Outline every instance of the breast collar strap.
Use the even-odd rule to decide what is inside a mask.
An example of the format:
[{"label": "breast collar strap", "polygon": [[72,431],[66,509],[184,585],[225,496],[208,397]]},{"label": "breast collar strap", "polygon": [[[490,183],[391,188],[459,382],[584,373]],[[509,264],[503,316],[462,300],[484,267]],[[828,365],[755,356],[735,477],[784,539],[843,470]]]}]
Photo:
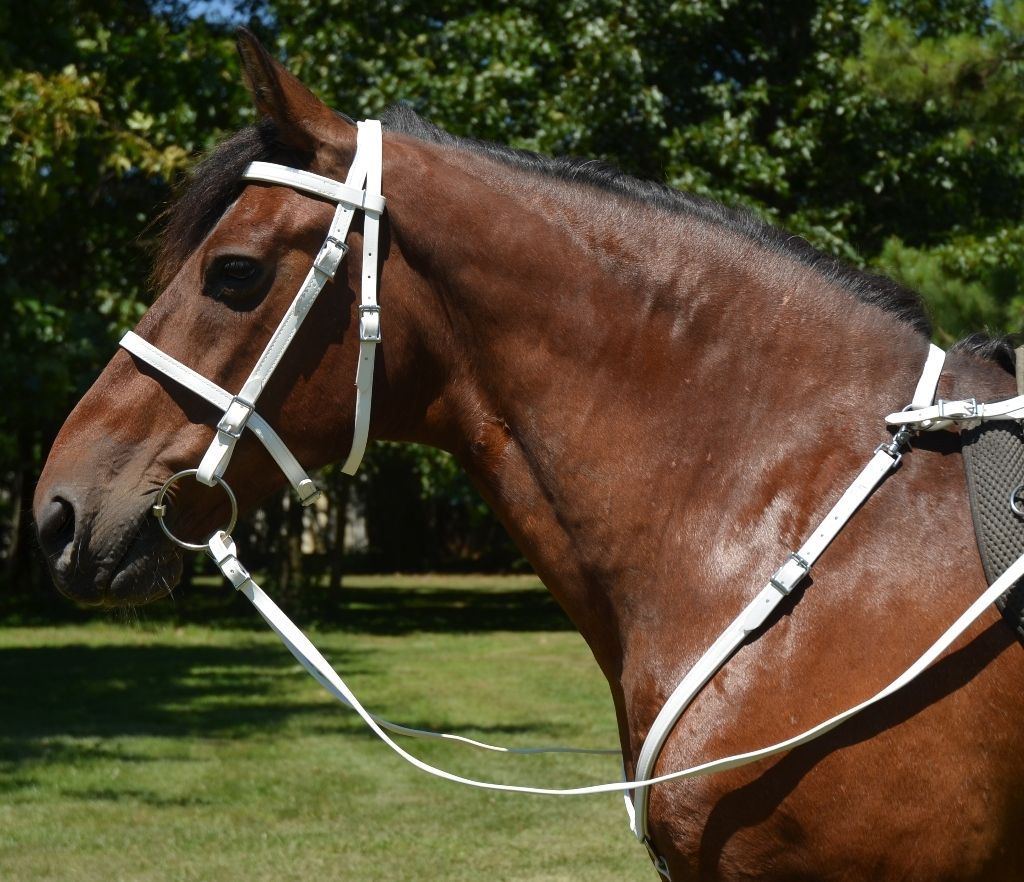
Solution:
[{"label": "breast collar strap", "polygon": [[303,170],[261,161],[251,163],[242,174],[243,180],[284,185],[313,196],[335,202],[337,206],[326,237],[306,277],[239,392],[233,395],[129,330],[119,345],[160,372],[222,410],[215,436],[199,466],[196,478],[211,487],[225,473],[237,442],[247,427],[253,431],[286,475],[304,506],[315,502],[320,492],[279,437],[256,412],[256,403],[323,288],[333,278],[348,249],[346,241],[356,210],[364,213],[362,270],[359,315],[359,353],[356,374],[356,392],[353,437],[350,451],[341,469],[347,474],[355,475],[365,452],[369,430],[376,345],[381,342],[380,307],[378,302],[379,232],[385,200],[381,193],[382,159],[382,135],[380,122],[371,120],[358,123],[356,153],[344,184]]},{"label": "breast collar strap", "polygon": [[[750,634],[759,629],[779,604],[808,574],[816,561],[864,502],[899,463],[910,433],[897,434],[892,441],[878,446],[872,458],[802,546],[790,554],[764,586],[686,674],[666,701],[651,726],[637,760],[634,779],[644,781],[652,778],[656,761],[680,717],[704,686],[726,663]],[[624,794],[625,807],[634,833],[646,847],[658,872],[670,879],[666,862],[658,854],[650,838],[648,823],[649,787],[639,787],[631,800],[630,794]],[[907,411],[911,412],[930,407],[934,398],[946,354],[941,348],[930,344],[927,358]]]}]

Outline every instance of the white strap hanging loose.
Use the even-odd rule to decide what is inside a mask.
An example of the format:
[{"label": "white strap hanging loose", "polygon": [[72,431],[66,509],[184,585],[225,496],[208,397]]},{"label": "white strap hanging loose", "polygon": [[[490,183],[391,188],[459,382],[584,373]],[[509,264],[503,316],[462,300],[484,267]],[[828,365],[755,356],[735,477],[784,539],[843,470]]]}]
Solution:
[{"label": "white strap hanging loose", "polygon": [[[349,454],[341,468],[344,474],[355,475],[365,452],[369,432],[376,345],[381,342],[380,307],[377,300],[378,280],[380,217],[367,213],[364,217],[362,275],[359,313],[359,334],[360,344],[356,378],[356,399],[352,442]],[[379,121],[370,120],[359,123],[360,144],[366,144],[365,157],[366,189],[368,196],[380,194],[382,167],[382,135]]]},{"label": "white strap hanging loose", "polygon": [[[349,698],[350,691],[320,652],[261,588],[255,582],[239,560],[233,540],[222,532],[217,532],[209,539],[209,553],[230,583],[245,595],[306,671],[338,700],[350,708],[354,707]],[[598,749],[553,746],[526,748],[512,748],[496,745],[457,735],[413,728],[394,723],[366,712],[381,728],[403,736],[456,742],[487,751],[523,755],[558,753],[596,754],[620,756],[618,748]]]},{"label": "white strap hanging loose", "polygon": [[[394,751],[420,770],[443,779],[482,789],[556,796],[573,796],[628,791],[735,768],[785,752],[819,737],[864,710],[888,697],[911,682],[926,669],[987,610],[992,603],[1024,576],[1024,556],[1015,561],[906,671],[870,698],[800,734],[760,749],[734,755],[643,780],[622,781],[572,788],[544,788],[492,783],[459,776],[421,761],[396,744],[386,733],[377,718],[366,710],[349,688],[312,644],[262,590],[238,561],[232,539],[219,532],[210,539],[210,552],[225,577],[246,596],[294,656],[330,694],[357,713],[377,736]],[[509,753],[513,750],[477,744]],[[455,737],[430,733],[437,737],[459,740]]]}]

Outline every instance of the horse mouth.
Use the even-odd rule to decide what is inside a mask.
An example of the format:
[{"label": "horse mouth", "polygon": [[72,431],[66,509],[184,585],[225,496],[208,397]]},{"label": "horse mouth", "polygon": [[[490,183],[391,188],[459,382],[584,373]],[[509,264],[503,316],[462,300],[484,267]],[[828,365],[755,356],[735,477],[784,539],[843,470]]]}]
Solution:
[{"label": "horse mouth", "polygon": [[169,595],[181,578],[183,566],[182,551],[161,537],[151,537],[148,530],[145,535],[140,536],[131,542],[113,572],[106,591],[102,595],[104,606],[113,607],[147,604]]},{"label": "horse mouth", "polygon": [[127,532],[129,538],[119,543],[90,567],[86,563],[89,552],[80,546],[72,551],[70,566],[51,565],[55,583],[62,594],[81,605],[98,608],[115,608],[148,604],[169,594],[181,579],[183,562],[181,551],[166,539],[149,519],[148,512]]}]

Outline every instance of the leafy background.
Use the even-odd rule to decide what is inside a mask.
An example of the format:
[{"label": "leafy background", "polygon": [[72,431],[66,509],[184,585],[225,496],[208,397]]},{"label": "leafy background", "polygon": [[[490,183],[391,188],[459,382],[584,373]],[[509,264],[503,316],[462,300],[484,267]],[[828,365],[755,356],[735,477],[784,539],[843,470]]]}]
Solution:
[{"label": "leafy background", "polygon": [[[27,522],[32,488],[63,418],[111,355],[119,333],[136,322],[152,295],[147,283],[157,216],[200,153],[254,116],[239,76],[232,31],[247,23],[328,103],[353,115],[370,115],[400,99],[451,131],[546,152],[604,158],[632,173],[747,207],[852,263],[885,271],[918,289],[926,299],[941,344],[971,331],[1019,332],[1024,324],[1023,154],[1024,2],[981,0],[837,0],[780,4],[758,0],[585,0],[509,3],[256,0],[37,0],[29,6],[0,4],[0,439],[0,562],[8,592],[46,582]],[[434,450],[378,445],[357,483],[325,473],[335,510],[314,553],[295,544],[296,509],[272,500],[249,525],[285,588],[328,569],[336,581],[347,568],[515,567],[516,552],[451,460]],[[360,505],[366,513],[369,549],[340,561],[335,554],[345,505]]]}]

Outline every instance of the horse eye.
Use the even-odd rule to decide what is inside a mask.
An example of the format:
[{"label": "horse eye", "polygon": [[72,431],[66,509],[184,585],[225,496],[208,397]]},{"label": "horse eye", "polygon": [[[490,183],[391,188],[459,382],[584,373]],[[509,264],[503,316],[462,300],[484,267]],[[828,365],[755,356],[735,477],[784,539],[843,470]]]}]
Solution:
[{"label": "horse eye", "polygon": [[260,263],[252,258],[234,255],[228,255],[215,260],[206,273],[204,288],[204,293],[216,300],[231,300],[251,295],[254,288],[264,276]]}]

